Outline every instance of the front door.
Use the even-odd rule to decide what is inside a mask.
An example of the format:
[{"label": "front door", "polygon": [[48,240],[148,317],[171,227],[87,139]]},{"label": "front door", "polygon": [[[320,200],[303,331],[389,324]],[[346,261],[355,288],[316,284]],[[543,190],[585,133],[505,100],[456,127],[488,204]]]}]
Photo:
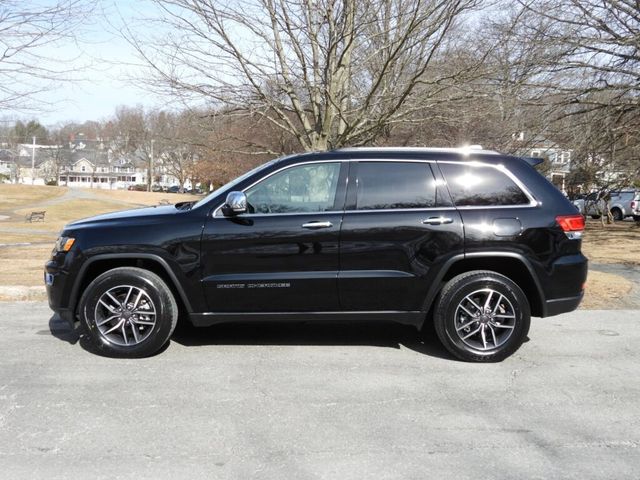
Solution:
[{"label": "front door", "polygon": [[339,287],[341,305],[344,310],[375,312],[416,312],[421,310],[428,290],[439,267],[451,256],[464,253],[463,225],[458,211],[454,208],[439,171],[424,161],[395,161],[373,160],[352,163],[346,207],[341,236]]},{"label": "front door", "polygon": [[211,312],[305,312],[338,310],[337,276],[339,267],[339,236],[343,214],[348,162],[329,161],[299,164],[283,168],[245,189],[248,202],[249,213],[227,218],[219,211],[207,220],[202,240],[203,270],[203,288]]}]

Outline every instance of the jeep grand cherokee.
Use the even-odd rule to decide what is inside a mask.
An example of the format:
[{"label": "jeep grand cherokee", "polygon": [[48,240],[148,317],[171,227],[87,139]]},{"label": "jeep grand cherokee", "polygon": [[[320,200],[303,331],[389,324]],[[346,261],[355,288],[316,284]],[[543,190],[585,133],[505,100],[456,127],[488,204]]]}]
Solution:
[{"label": "jeep grand cherokee", "polygon": [[582,299],[588,264],[580,249],[584,220],[566,198],[531,166],[536,161],[471,149],[357,148],[288,156],[269,162],[217,190],[200,201],[111,213],[73,222],[64,228],[47,265],[45,275],[50,307],[71,323],[82,322],[94,344],[109,356],[137,357],[155,354],[170,339],[180,312],[196,326],[247,320],[342,320],[394,321],[420,328],[432,321],[440,341],[454,356],[467,361],[500,361],[517,350],[527,335],[531,316],[546,317],[574,310]]}]

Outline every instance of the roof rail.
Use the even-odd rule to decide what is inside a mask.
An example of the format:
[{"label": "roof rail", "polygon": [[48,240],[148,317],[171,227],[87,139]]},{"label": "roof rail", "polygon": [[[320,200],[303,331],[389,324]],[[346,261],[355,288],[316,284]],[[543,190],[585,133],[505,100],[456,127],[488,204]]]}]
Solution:
[{"label": "roof rail", "polygon": [[445,147],[441,148],[431,147],[346,147],[337,149],[334,151],[349,152],[412,152],[445,153],[459,153],[467,155],[471,153],[478,153],[496,155],[500,153],[492,150],[485,150],[479,145],[471,145],[462,147],[450,148]]}]

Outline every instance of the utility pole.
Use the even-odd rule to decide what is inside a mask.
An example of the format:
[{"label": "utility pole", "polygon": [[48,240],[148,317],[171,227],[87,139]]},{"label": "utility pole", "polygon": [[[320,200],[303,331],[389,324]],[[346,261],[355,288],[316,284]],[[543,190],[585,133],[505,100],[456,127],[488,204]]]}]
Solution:
[{"label": "utility pole", "polygon": [[32,163],[31,178],[31,182],[32,186],[34,184],[35,176],[35,154],[36,136],[32,136]]},{"label": "utility pole", "polygon": [[151,192],[152,188],[153,167],[154,161],[154,144],[155,140],[153,138],[151,141],[150,159],[149,164],[148,180],[147,178],[148,187],[148,191]]}]

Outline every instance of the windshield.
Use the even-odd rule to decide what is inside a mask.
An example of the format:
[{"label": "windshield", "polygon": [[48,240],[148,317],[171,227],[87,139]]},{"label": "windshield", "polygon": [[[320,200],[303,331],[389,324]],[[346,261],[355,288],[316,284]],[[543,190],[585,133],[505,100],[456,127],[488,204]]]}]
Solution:
[{"label": "windshield", "polygon": [[267,167],[280,160],[282,158],[276,158],[251,170],[220,187],[196,203],[192,208],[197,208],[206,203],[211,199],[217,196],[224,191],[227,190],[231,191],[233,187],[260,170]]}]

